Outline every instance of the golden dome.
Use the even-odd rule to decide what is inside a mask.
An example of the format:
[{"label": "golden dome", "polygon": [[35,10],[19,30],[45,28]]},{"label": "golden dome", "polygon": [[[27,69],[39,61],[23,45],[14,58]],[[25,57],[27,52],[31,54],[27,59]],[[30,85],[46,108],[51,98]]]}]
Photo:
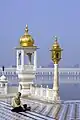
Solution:
[{"label": "golden dome", "polygon": [[32,47],[34,45],[34,41],[31,35],[28,34],[28,25],[26,25],[25,32],[23,36],[21,36],[20,41],[20,46],[23,47]]},{"label": "golden dome", "polygon": [[57,42],[57,37],[55,35],[55,42],[54,42],[52,47],[55,49],[60,47],[58,41]]}]

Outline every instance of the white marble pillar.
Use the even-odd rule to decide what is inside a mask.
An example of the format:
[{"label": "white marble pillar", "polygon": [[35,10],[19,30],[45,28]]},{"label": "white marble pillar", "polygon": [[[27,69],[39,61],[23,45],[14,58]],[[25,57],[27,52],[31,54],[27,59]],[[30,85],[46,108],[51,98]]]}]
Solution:
[{"label": "white marble pillar", "polygon": [[1,87],[3,87],[3,83],[1,83]]},{"label": "white marble pillar", "polygon": [[17,70],[19,68],[18,64],[19,66],[19,51],[17,49],[17,56],[16,54],[17,64],[16,62],[17,66]]},{"label": "white marble pillar", "polygon": [[58,71],[58,64],[54,64],[54,76],[53,89],[53,101],[55,101],[59,100],[60,96],[59,98],[59,84]]},{"label": "white marble pillar", "polygon": [[32,53],[28,53],[27,56],[28,54],[29,64],[30,65],[31,65],[31,61]]},{"label": "white marble pillar", "polygon": [[30,94],[33,94],[33,88],[31,83],[30,88]]},{"label": "white marble pillar", "polygon": [[43,88],[41,84],[40,91],[40,97],[44,96],[43,95]]},{"label": "white marble pillar", "polygon": [[37,53],[38,52],[34,51],[34,70],[36,70],[37,66]]},{"label": "white marble pillar", "polygon": [[8,83],[5,83],[5,94],[7,94],[8,90],[7,92],[8,88]]},{"label": "white marble pillar", "polygon": [[21,92],[21,84],[19,82],[18,92]]},{"label": "white marble pillar", "polygon": [[24,69],[24,50],[21,50],[21,68]]},{"label": "white marble pillar", "polygon": [[46,91],[46,98],[48,101],[49,95],[49,89],[47,84]]},{"label": "white marble pillar", "polygon": [[37,96],[37,88],[38,90],[37,84],[35,84],[35,96]]}]

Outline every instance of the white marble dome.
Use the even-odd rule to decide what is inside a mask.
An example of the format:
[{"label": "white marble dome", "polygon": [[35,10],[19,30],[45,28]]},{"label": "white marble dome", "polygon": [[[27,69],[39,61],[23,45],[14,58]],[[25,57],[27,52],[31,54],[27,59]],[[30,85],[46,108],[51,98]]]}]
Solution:
[{"label": "white marble dome", "polygon": [[6,80],[6,78],[3,74],[0,78],[0,80]]}]

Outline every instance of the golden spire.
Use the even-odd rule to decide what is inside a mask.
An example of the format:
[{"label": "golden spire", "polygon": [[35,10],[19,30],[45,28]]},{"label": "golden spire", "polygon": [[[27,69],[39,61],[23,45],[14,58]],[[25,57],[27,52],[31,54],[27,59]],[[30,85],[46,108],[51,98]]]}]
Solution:
[{"label": "golden spire", "polygon": [[58,38],[57,36],[54,36],[55,40],[56,42]]},{"label": "golden spire", "polygon": [[24,35],[28,35],[28,25],[26,24],[25,32]]},{"label": "golden spire", "polygon": [[32,47],[34,43],[34,41],[31,35],[29,35],[28,30],[28,25],[26,25],[25,32],[23,36],[21,36],[20,41],[20,46],[23,47]]},{"label": "golden spire", "polygon": [[54,36],[55,40],[53,44],[53,48],[56,49],[54,48],[59,48],[59,45],[57,36]]}]

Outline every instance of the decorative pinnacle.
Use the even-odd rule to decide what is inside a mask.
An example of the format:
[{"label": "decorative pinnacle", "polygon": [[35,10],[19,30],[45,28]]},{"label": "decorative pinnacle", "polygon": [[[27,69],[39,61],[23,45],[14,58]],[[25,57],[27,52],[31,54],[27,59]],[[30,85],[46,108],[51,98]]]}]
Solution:
[{"label": "decorative pinnacle", "polygon": [[54,36],[56,43],[58,39],[58,37],[57,36]]},{"label": "decorative pinnacle", "polygon": [[28,25],[26,23],[25,34],[26,36],[28,33]]}]

